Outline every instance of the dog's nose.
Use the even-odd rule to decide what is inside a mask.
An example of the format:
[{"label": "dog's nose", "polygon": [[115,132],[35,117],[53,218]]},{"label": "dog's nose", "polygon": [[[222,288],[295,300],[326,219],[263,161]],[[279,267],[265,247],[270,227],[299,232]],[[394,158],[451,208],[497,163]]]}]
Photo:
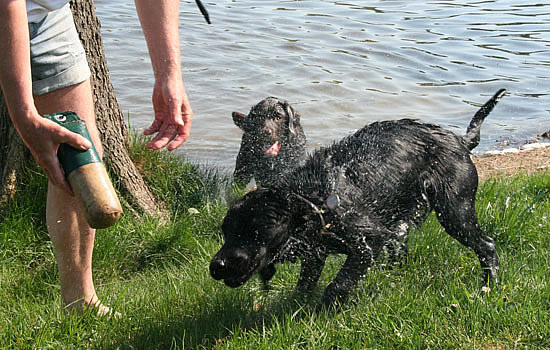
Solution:
[{"label": "dog's nose", "polygon": [[220,252],[215,256],[211,262],[210,267],[210,273],[213,278],[217,280],[223,279],[228,277],[232,277],[240,275],[244,271],[246,270],[249,261],[248,254],[241,249],[235,249],[230,252],[224,253]]},{"label": "dog's nose", "polygon": [[274,128],[268,125],[269,126],[264,126],[263,131],[264,135],[271,138],[274,136],[275,132]]},{"label": "dog's nose", "polygon": [[216,280],[219,280],[224,278],[224,269],[226,265],[225,259],[213,259],[210,265],[210,273],[212,277]]}]

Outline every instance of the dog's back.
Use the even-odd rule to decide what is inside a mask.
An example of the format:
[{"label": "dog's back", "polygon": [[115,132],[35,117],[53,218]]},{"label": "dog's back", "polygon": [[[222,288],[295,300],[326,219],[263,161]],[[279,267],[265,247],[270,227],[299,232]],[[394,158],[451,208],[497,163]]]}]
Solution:
[{"label": "dog's back", "polygon": [[[319,191],[320,196],[326,198],[340,186],[353,188],[357,191],[354,198],[361,201],[359,193],[366,193],[373,209],[391,216],[413,210],[411,204],[426,200],[418,197],[452,190],[453,185],[473,178],[477,187],[477,172],[470,158],[470,152],[479,142],[481,124],[506,91],[501,89],[479,109],[473,118],[464,136],[459,136],[437,125],[422,123],[409,119],[375,122],[370,124],[331,146],[322,148],[310,156],[305,164],[279,183],[284,187],[296,188],[305,194]],[[386,203],[385,208],[377,208],[376,203]],[[307,188],[315,184],[316,189]],[[431,197],[432,203],[437,199]],[[417,189],[425,190],[419,193]]]},{"label": "dog's back", "polygon": [[469,152],[461,137],[436,125],[424,124],[408,119],[403,120],[375,122],[370,124],[339,142],[327,147],[320,149],[309,157],[304,166],[298,168],[286,177],[278,181],[277,185],[307,196],[314,192],[325,199],[336,193],[342,198],[347,198],[360,206],[362,202],[374,213],[384,216],[384,221],[389,222],[392,217],[416,221],[415,216],[421,214],[417,219],[421,222],[423,213],[416,213],[416,203],[426,201],[421,197],[430,195],[431,188],[438,188],[476,175],[476,169],[469,159]]}]

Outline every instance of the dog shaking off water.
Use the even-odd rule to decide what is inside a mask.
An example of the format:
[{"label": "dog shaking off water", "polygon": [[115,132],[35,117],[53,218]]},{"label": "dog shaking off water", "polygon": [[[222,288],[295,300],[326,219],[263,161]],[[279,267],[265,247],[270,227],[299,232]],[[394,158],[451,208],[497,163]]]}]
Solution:
[{"label": "dog shaking off water", "polygon": [[393,242],[406,242],[409,227],[421,225],[433,209],[446,232],[476,253],[481,265],[483,282],[490,285],[496,281],[498,262],[494,241],[480,229],[475,210],[475,198],[478,182],[476,169],[470,158],[470,152],[479,142],[481,123],[506,91],[501,89],[475,114],[464,136],[460,137],[440,127],[407,119],[372,123],[329,147],[319,149],[309,157],[303,166],[298,167],[268,187],[250,192],[231,206],[222,225],[225,242],[210,264],[210,272],[213,278],[224,281],[229,287],[239,287],[258,272],[265,282],[273,277],[276,263],[297,258],[301,259],[301,272],[297,287],[300,292],[310,292],[318,281],[327,256],[334,253],[346,254],[348,259],[323,294],[322,305],[331,308],[338,302],[343,302],[385,246],[391,246]]},{"label": "dog shaking off water", "polygon": [[282,175],[298,165],[305,156],[306,137],[300,122],[300,115],[292,108],[288,102],[269,96],[252,107],[248,115],[234,111],[232,115],[234,123],[243,131],[241,146],[236,162],[234,176],[237,183],[244,185],[253,177],[258,184],[265,186],[272,184]]}]

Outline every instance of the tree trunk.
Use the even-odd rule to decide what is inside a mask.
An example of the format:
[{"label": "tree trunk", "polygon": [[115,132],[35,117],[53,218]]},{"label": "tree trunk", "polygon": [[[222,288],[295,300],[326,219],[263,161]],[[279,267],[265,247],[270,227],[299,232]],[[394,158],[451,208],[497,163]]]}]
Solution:
[{"label": "tree trunk", "polygon": [[32,157],[30,153],[22,141],[14,127],[9,116],[7,108],[0,89],[0,204],[3,203],[15,193],[19,175],[22,169],[30,164]]},{"label": "tree trunk", "polygon": [[[109,169],[113,180],[121,191],[124,198],[132,208],[149,215],[157,215],[162,211],[130,158],[127,150],[128,130],[111,84],[104,54],[99,21],[95,13],[95,6],[93,0],[71,0],[71,6],[76,27],[85,50],[92,75],[91,80],[97,124],[104,150],[104,161]],[[3,98],[0,102],[0,176],[0,192],[2,202],[14,193],[19,171],[26,166],[32,157],[18,136],[9,118]]]}]

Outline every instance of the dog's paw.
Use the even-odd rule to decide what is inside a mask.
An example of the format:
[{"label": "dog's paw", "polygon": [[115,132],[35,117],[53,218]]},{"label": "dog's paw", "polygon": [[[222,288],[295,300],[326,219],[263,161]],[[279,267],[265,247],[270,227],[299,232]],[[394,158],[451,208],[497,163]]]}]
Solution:
[{"label": "dog's paw", "polygon": [[275,264],[270,264],[266,266],[266,267],[259,271],[259,274],[265,286],[266,285],[267,285],[270,280],[272,279],[276,272],[276,269]]},{"label": "dog's paw", "polygon": [[337,300],[328,301],[322,300],[317,306],[315,310],[317,314],[322,313],[327,313],[331,314],[336,313],[343,311],[343,306],[344,304]]}]

